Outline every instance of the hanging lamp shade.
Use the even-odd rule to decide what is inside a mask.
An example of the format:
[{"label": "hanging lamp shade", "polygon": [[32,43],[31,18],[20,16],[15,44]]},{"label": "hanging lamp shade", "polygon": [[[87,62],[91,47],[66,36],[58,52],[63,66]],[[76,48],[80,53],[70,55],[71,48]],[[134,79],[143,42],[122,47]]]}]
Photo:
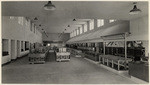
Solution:
[{"label": "hanging lamp shade", "polygon": [[35,16],[34,20],[38,20],[37,16],[36,18]]},{"label": "hanging lamp shade", "polygon": [[55,10],[56,9],[55,5],[53,5],[51,1],[48,1],[48,3],[44,5],[44,9],[47,10]]},{"label": "hanging lamp shade", "polygon": [[69,27],[70,27],[70,25],[66,26]]},{"label": "hanging lamp shade", "polygon": [[73,19],[73,21],[76,21],[76,19]]},{"label": "hanging lamp shade", "polygon": [[132,3],[135,4],[132,10],[131,9],[129,14],[133,15],[138,14],[143,11],[141,11],[141,10],[137,8],[136,3]]}]

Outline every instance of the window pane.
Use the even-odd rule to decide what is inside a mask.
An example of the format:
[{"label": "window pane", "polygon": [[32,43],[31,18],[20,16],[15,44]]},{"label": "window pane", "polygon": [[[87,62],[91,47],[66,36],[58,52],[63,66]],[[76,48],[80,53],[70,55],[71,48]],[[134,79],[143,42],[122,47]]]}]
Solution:
[{"label": "window pane", "polygon": [[18,23],[21,25],[23,25],[23,17],[18,17]]},{"label": "window pane", "polygon": [[79,30],[77,28],[76,32],[77,30],[77,35],[79,35]]},{"label": "window pane", "polygon": [[14,19],[14,16],[10,16],[10,19]]},{"label": "window pane", "polygon": [[104,25],[104,19],[98,19],[97,22],[97,27],[100,27]]},{"label": "window pane", "polygon": [[84,28],[80,27],[80,33],[81,35],[83,30],[82,29]]},{"label": "window pane", "polygon": [[116,20],[115,19],[111,19],[110,18],[109,23],[115,22]]},{"label": "window pane", "polygon": [[72,31],[70,34],[70,39],[72,36]]},{"label": "window pane", "polygon": [[88,31],[87,30],[87,24],[84,24],[84,32]]},{"label": "window pane", "polygon": [[94,29],[94,20],[91,20],[89,23],[90,27],[89,25],[90,28],[88,29],[90,30]]},{"label": "window pane", "polygon": [[74,36],[76,36],[76,31],[74,31]]}]

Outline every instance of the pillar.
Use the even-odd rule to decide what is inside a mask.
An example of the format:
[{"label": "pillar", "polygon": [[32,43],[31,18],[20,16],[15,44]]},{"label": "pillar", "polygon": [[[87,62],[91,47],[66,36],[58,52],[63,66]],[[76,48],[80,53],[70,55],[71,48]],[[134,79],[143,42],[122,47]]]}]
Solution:
[{"label": "pillar", "polygon": [[78,27],[78,31],[80,35],[80,27]]},{"label": "pillar", "polygon": [[82,33],[84,33],[84,24],[82,24]]},{"label": "pillar", "polygon": [[87,21],[87,31],[91,30],[90,29],[90,21]]},{"label": "pillar", "polygon": [[97,26],[97,19],[94,19],[94,29],[95,29],[99,28]]}]

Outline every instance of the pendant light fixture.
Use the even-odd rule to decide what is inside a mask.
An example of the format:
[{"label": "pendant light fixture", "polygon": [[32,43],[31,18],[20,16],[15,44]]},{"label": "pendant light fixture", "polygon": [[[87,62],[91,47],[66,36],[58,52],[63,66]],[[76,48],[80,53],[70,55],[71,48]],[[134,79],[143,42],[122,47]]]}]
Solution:
[{"label": "pendant light fixture", "polygon": [[76,19],[73,19],[73,21],[76,21]]},{"label": "pendant light fixture", "polygon": [[132,15],[138,14],[142,11],[141,10],[137,8],[136,4],[138,3],[136,2],[132,3],[134,4],[134,6],[132,10],[131,9],[129,14]]},{"label": "pendant light fixture", "polygon": [[70,25],[66,26],[69,27],[70,27]]},{"label": "pendant light fixture", "polygon": [[48,3],[44,5],[44,9],[47,10],[55,10],[56,9],[55,5],[53,5],[51,1],[48,1]]},{"label": "pendant light fixture", "polygon": [[37,16],[36,18],[35,16],[34,20],[38,20]]}]

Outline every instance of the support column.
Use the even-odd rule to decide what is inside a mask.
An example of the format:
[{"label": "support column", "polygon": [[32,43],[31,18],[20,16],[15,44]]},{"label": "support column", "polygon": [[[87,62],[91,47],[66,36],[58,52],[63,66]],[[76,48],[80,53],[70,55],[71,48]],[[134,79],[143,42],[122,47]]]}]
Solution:
[{"label": "support column", "polygon": [[70,39],[72,36],[72,31],[70,34]]},{"label": "support column", "polygon": [[73,32],[74,38],[76,36],[75,33],[75,29]]},{"label": "support column", "polygon": [[104,50],[103,54],[104,53],[105,56],[105,51],[106,42],[104,40],[103,44]]},{"label": "support column", "polygon": [[18,58],[17,57],[17,48],[18,50],[17,45],[17,40],[15,40],[15,58],[14,59]]},{"label": "support column", "polygon": [[82,24],[82,33],[84,33],[84,24]]},{"label": "support column", "polygon": [[97,29],[97,19],[94,19],[94,29]]},{"label": "support column", "polygon": [[80,35],[80,27],[78,27],[78,31]]},{"label": "support column", "polygon": [[87,31],[91,30],[90,29],[90,21],[87,21]]},{"label": "support column", "polygon": [[109,24],[109,19],[104,19],[104,25],[105,25]]},{"label": "support column", "polygon": [[12,56],[11,51],[11,39],[8,39],[8,49],[9,57],[9,61],[11,61],[11,54]]},{"label": "support column", "polygon": [[77,33],[77,29],[75,29],[76,37],[78,34]]},{"label": "support column", "polygon": [[127,47],[126,36],[126,32],[124,35],[124,40],[125,52],[125,70],[127,66],[126,67],[127,63]]}]

